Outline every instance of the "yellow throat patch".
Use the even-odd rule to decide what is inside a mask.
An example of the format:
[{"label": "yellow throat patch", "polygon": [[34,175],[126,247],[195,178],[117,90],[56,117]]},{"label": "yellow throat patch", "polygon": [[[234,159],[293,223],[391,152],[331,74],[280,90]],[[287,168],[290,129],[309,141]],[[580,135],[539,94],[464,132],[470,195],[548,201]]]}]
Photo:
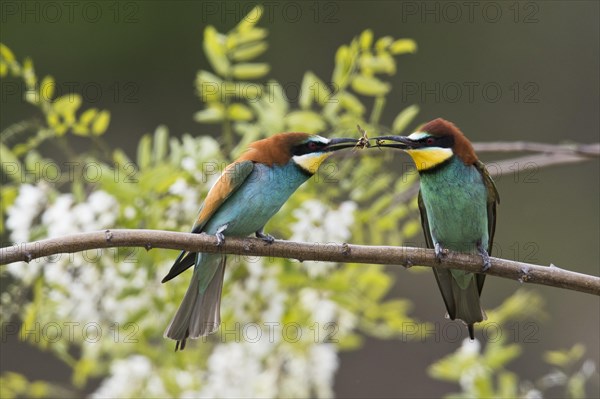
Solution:
[{"label": "yellow throat patch", "polygon": [[431,148],[422,148],[418,149],[406,150],[413,160],[418,171],[426,170],[434,167],[437,165],[442,163],[451,157],[453,154],[452,150],[449,148],[429,147]]},{"label": "yellow throat patch", "polygon": [[324,160],[328,158],[332,153],[325,152],[321,153],[312,153],[301,155],[293,156],[294,162],[303,169],[311,174],[317,173],[316,172]]}]

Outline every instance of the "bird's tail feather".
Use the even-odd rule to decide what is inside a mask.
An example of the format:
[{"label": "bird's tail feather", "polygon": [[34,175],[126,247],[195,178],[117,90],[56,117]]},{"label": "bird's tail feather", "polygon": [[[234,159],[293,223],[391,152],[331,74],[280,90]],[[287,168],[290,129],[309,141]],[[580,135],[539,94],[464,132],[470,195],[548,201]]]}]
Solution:
[{"label": "bird's tail feather", "polygon": [[186,251],[182,251],[176,260],[166,276],[163,278],[161,282],[164,283],[172,279],[190,267],[194,265],[196,259],[197,253],[190,252]]},{"label": "bird's tail feather", "polygon": [[434,273],[448,312],[448,316],[451,320],[460,319],[468,326],[470,339],[474,338],[473,324],[485,320],[486,316],[480,304],[480,292],[478,287],[476,275],[472,275],[471,280],[467,283],[463,281],[463,289],[452,274],[451,270],[434,267]]},{"label": "bird's tail feather", "polygon": [[200,295],[193,309],[189,327],[189,333],[191,338],[196,338],[210,334],[217,330],[220,324],[220,306],[225,266],[226,257],[222,256],[216,271],[212,280],[207,287],[204,293]]},{"label": "bird's tail feather", "polygon": [[[179,308],[166,330],[164,334],[165,337],[179,341],[177,347],[183,349],[187,338],[197,338],[214,332],[218,327],[220,323],[220,306],[221,296],[225,266],[225,256],[219,256],[209,262],[195,267],[191,282]],[[214,274],[203,293],[201,292],[200,281],[200,270],[206,273],[209,268],[214,268]]]},{"label": "bird's tail feather", "polygon": [[469,285],[464,289],[460,287],[456,280],[452,280],[453,301],[454,301],[456,310],[454,318],[459,319],[466,323],[468,327],[470,338],[474,340],[473,324],[485,320],[486,316],[480,304],[480,295],[475,278],[473,278]]}]

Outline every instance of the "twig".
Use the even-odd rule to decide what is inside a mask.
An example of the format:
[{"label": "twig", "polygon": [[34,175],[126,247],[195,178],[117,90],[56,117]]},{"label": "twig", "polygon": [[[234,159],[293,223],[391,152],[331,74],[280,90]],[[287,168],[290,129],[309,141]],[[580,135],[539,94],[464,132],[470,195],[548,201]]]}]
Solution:
[{"label": "twig", "polygon": [[472,144],[477,152],[520,152],[525,151],[558,154],[588,155],[595,156],[600,155],[600,143],[584,144],[553,144],[517,141],[515,142],[496,142],[476,143]]},{"label": "twig", "polygon": [[[160,248],[253,256],[291,258],[303,261],[315,261],[401,265],[408,267],[412,265],[435,266],[477,272],[481,271],[482,262],[480,256],[456,253],[450,253],[438,264],[433,250],[420,248],[318,243],[305,243],[276,240],[273,244],[267,245],[263,240],[254,238],[227,238],[223,246],[217,247],[216,237],[203,234],[182,233],[154,230],[108,230],[77,234],[8,247],[0,248],[0,265],[20,261],[29,262],[37,258],[62,253],[70,253],[91,249],[115,247],[129,247]],[[487,274],[529,283],[552,286],[596,295],[600,295],[600,277],[592,276],[561,269],[552,265],[547,267],[497,258],[490,258],[492,265]]]}]

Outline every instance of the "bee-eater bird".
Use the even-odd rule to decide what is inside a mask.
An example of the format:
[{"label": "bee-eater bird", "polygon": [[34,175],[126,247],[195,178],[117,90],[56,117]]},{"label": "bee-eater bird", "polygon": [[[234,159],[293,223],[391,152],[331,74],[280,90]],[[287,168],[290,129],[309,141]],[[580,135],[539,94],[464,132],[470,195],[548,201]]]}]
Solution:
[{"label": "bee-eater bird", "polygon": [[[384,136],[375,138],[381,146],[399,148],[407,152],[413,160],[420,176],[420,191],[418,197],[418,204],[427,247],[435,249],[436,257],[441,260],[445,249],[459,252],[480,254],[483,260],[483,272],[490,267],[489,255],[491,252],[496,222],[496,205],[499,201],[499,196],[494,183],[483,163],[479,161],[470,142],[454,124],[443,119],[439,118],[424,125],[417,131],[407,137],[399,136]],[[470,338],[474,338],[473,324],[485,320],[485,314],[480,305],[480,297],[485,278],[484,274],[433,267],[434,273],[450,319],[459,319],[467,324]],[[386,144],[382,141],[390,140],[399,144]]]},{"label": "bee-eater bird", "polygon": [[[244,237],[253,234],[269,243],[275,239],[262,231],[265,225],[278,211],[295,190],[313,175],[325,159],[338,149],[353,147],[357,143],[357,139],[339,138],[329,139],[305,133],[282,133],[253,143],[247,151],[227,167],[209,192],[200,208],[199,214],[192,229],[192,233],[206,233],[217,237],[218,245],[222,245],[226,236]],[[220,324],[220,304],[226,258],[223,254],[182,251],[162,283],[167,282],[194,264],[193,275],[188,289],[179,308],[165,332],[165,336],[178,341],[175,350],[184,349],[187,338],[196,338],[214,332]]]}]

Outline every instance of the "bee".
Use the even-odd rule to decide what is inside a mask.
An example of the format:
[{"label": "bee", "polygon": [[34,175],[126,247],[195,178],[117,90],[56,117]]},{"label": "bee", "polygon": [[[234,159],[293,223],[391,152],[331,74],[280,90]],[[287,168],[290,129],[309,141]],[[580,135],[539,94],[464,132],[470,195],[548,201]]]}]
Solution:
[{"label": "bee", "polygon": [[358,140],[356,146],[355,144],[354,150],[359,149],[363,149],[366,147],[370,147],[369,139],[366,130],[365,130],[359,125],[357,125],[357,128],[361,136]]}]

